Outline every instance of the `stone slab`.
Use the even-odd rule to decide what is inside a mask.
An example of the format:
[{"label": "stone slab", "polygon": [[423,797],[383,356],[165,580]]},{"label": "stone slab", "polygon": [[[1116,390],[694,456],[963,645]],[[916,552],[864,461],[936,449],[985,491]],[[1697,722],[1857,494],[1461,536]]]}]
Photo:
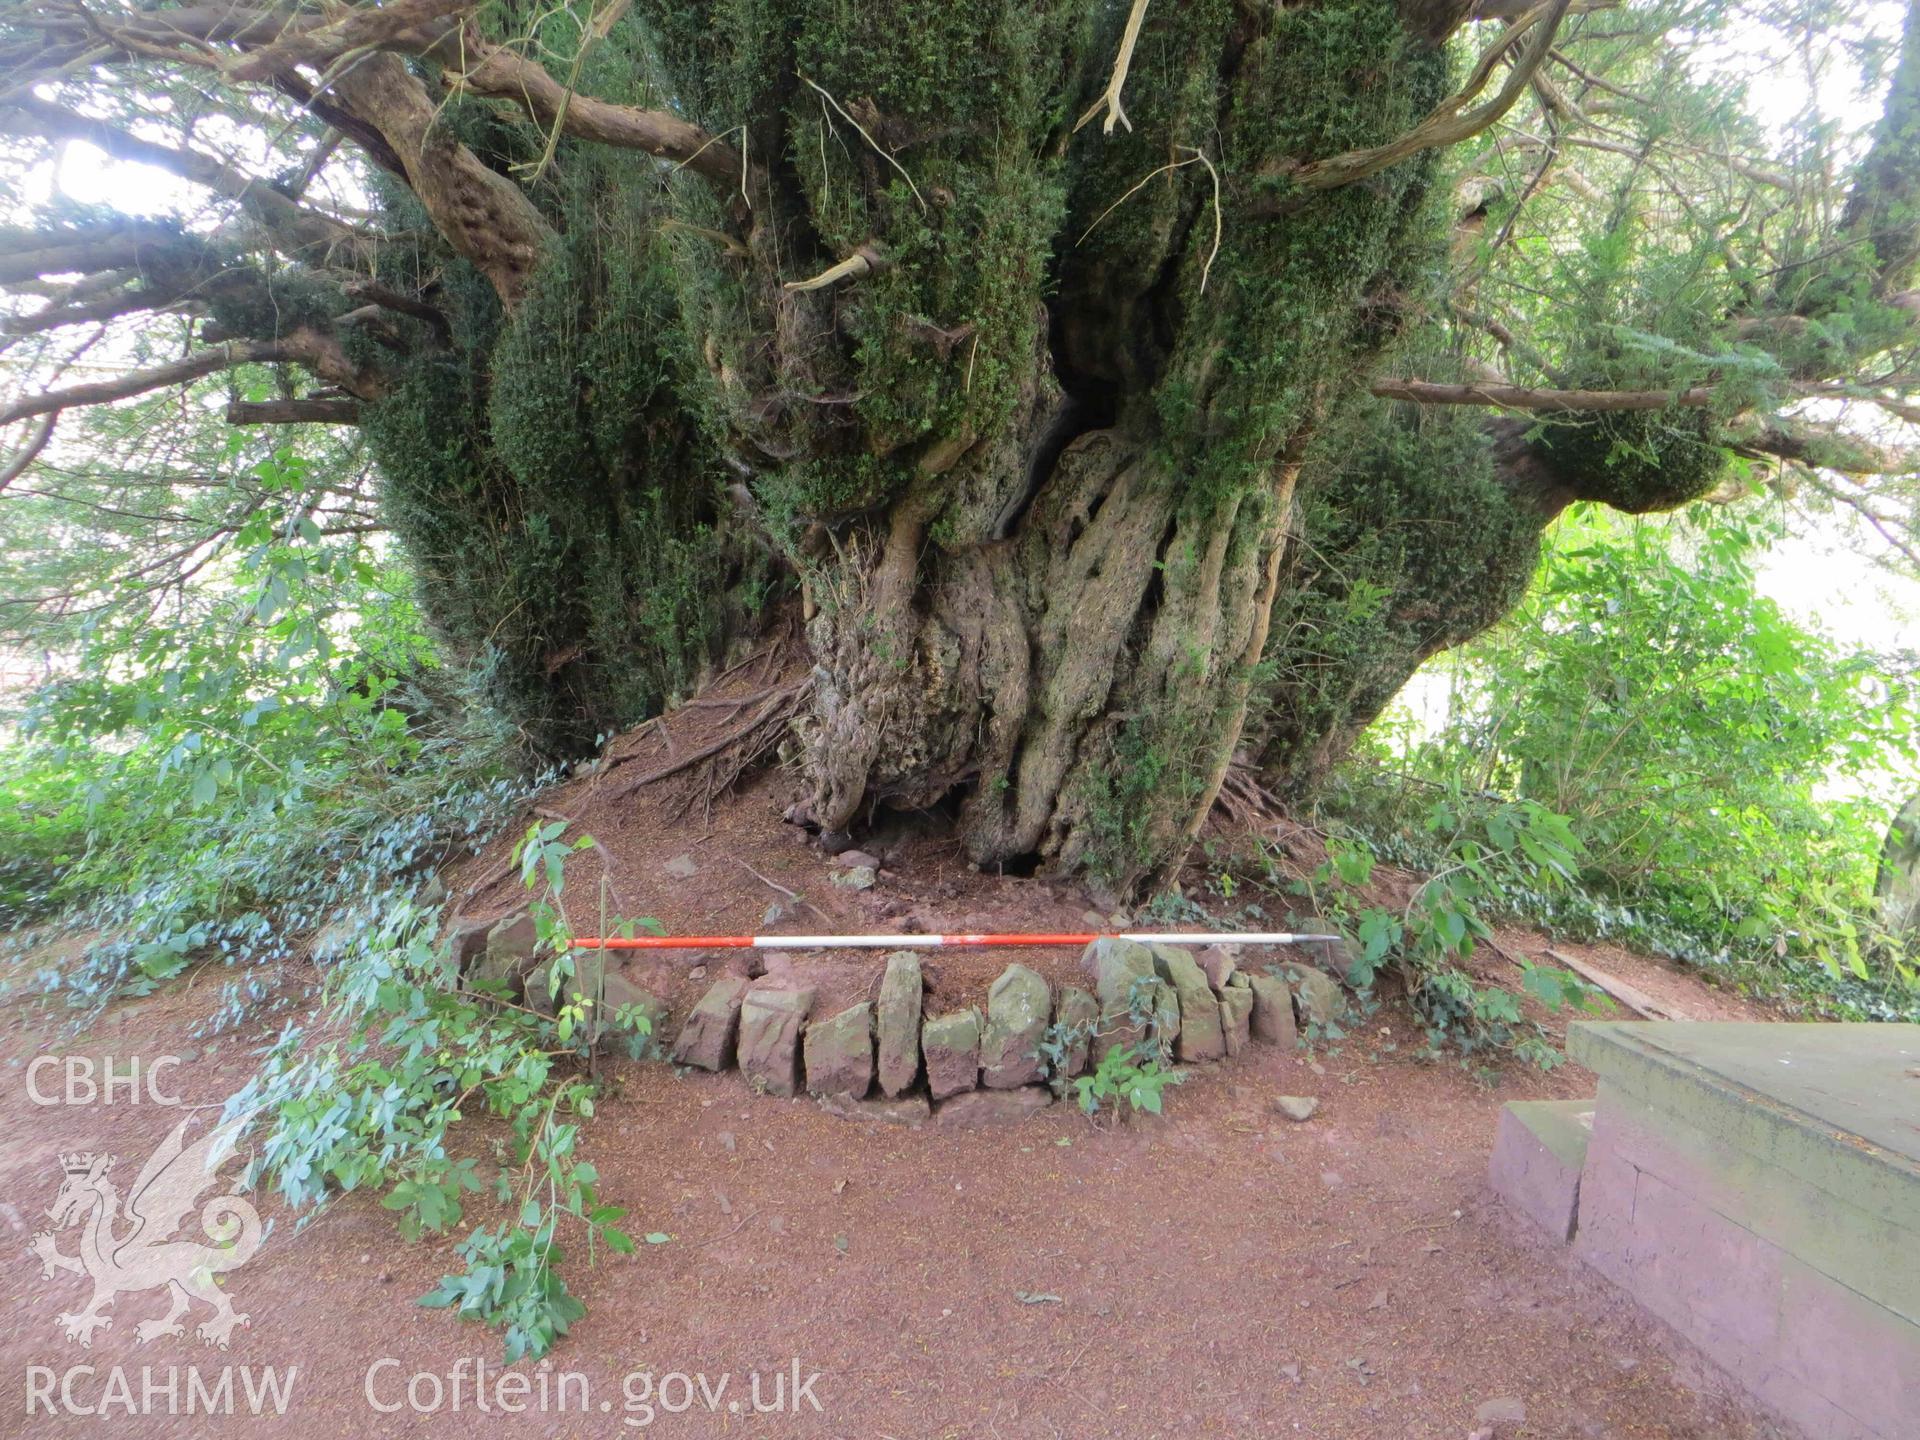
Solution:
[{"label": "stone slab", "polygon": [[1665,1022],[1580,1022],[1571,1027],[1570,1044],[1573,1058],[1603,1076],[1622,1080],[1650,1069],[1664,1070],[1675,1079],[1734,1086],[1754,1100],[1851,1148],[1863,1142],[1906,1164],[1908,1171],[1920,1177],[1920,1024],[1822,1023]]},{"label": "stone slab", "polygon": [[883,1095],[897,1098],[912,1086],[920,1070],[923,997],[923,976],[920,955],[911,951],[897,951],[888,955],[876,1009],[877,1057],[877,1076]]},{"label": "stone slab", "polygon": [[1597,1111],[1579,1186],[1574,1252],[1701,1348],[1758,1399],[1818,1440],[1909,1440],[1920,1435],[1920,1079],[1920,1026],[1582,1022],[1570,1034],[1572,1055],[1601,1076]]},{"label": "stone slab", "polygon": [[819,1096],[818,1102],[822,1110],[841,1118],[877,1123],[895,1124],[915,1128],[927,1122],[932,1114],[927,1097],[915,1095],[894,1099],[876,1097],[859,1099],[843,1094]]},{"label": "stone slab", "polygon": [[1154,967],[1162,982],[1173,990],[1179,1013],[1179,1025],[1174,1054],[1183,1063],[1220,1060],[1227,1054],[1220,1005],[1203,971],[1188,950],[1174,946],[1153,945],[1151,951]]},{"label": "stone slab", "polygon": [[[1604,1092],[1580,1188],[1574,1253],[1693,1343],[1760,1401],[1816,1440],[1909,1440],[1920,1434],[1920,1328],[1741,1223],[1738,1200],[1713,1175],[1714,1154],[1678,1159],[1630,1113],[1614,1114]],[[1822,1225],[1847,1226],[1854,1219],[1821,1206],[1816,1193],[1783,1175],[1775,1181],[1796,1203],[1810,1205]],[[1714,1150],[1704,1137],[1698,1151]]]},{"label": "stone slab", "polygon": [[970,1008],[944,1015],[926,1017],[922,1026],[922,1045],[930,1095],[935,1101],[976,1088],[979,1076],[979,1051],[981,1020],[978,1011]]},{"label": "stone slab", "polygon": [[762,1092],[789,1098],[797,1094],[800,1084],[802,1034],[814,996],[813,988],[787,989],[761,986],[748,991],[739,1013],[738,1064],[748,1083]]},{"label": "stone slab", "polygon": [[1595,1110],[1594,1100],[1509,1102],[1502,1110],[1489,1175],[1491,1185],[1507,1204],[1533,1221],[1558,1243],[1567,1244],[1574,1236],[1580,1182]]},{"label": "stone slab", "polygon": [[1249,977],[1235,974],[1221,992],[1218,1003],[1220,1020],[1227,1056],[1231,1058],[1242,1053],[1251,1042],[1251,1023],[1255,1002],[1254,992]]},{"label": "stone slab", "polygon": [[1092,1041],[1099,1024],[1099,1005],[1091,993],[1079,987],[1067,985],[1060,988],[1055,1002],[1054,1025],[1064,1039],[1064,1050],[1058,1061],[1058,1074],[1063,1078],[1076,1077],[1087,1069]]},{"label": "stone slab", "polygon": [[1830,1024],[1748,1024],[1733,1022],[1578,1022],[1569,1028],[1569,1053],[1635,1106],[1709,1136],[1751,1159],[1756,1181],[1777,1168],[1867,1214],[1911,1228],[1920,1221],[1920,1068],[1920,1025]]},{"label": "stone slab", "polygon": [[1045,1065],[1041,1050],[1051,1015],[1052,999],[1046,979],[1030,968],[1017,963],[1008,966],[989,989],[985,1023],[980,1038],[981,1083],[988,1089],[1011,1090],[1044,1079]]},{"label": "stone slab", "polygon": [[806,1029],[802,1044],[803,1061],[807,1090],[816,1095],[843,1095],[855,1100],[863,1099],[871,1085],[874,1072],[873,1006],[863,1001],[831,1017],[813,1021]]},{"label": "stone slab", "polygon": [[1256,1041],[1279,1046],[1290,1052],[1298,1046],[1297,1026],[1291,993],[1285,982],[1270,974],[1253,974],[1249,978],[1254,995],[1254,1004],[1251,1025],[1252,1036]]},{"label": "stone slab", "polygon": [[740,1012],[749,983],[744,977],[728,975],[716,981],[688,1015],[672,1050],[672,1059],[677,1063],[714,1071],[726,1068],[734,1063]]}]

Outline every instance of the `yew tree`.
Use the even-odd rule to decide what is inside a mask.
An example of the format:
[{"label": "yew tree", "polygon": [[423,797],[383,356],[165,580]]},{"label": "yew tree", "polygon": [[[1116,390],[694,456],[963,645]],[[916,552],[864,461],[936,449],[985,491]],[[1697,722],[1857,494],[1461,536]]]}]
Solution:
[{"label": "yew tree", "polygon": [[[856,830],[873,807],[948,806],[978,862],[1091,869],[1125,886],[1178,858],[1230,778],[1283,795],[1308,789],[1425,658],[1486,628],[1520,597],[1548,522],[1577,501],[1651,512],[1765,483],[1857,511],[1907,557],[1920,227],[1920,10],[1870,5],[1417,0],[399,0],[18,0],[0,14],[0,127],[14,198],[0,235],[10,439],[0,487],[58,450],[61,413],[230,376],[232,423],[355,426],[378,474],[380,517],[404,546],[443,642],[547,750],[572,755],[682,694],[781,615],[798,612],[812,660],[796,719],[819,827]],[[207,206],[159,218],[77,205],[26,184],[54,156],[148,165],[206,193]],[[1766,112],[1768,65],[1855,96],[1867,122]]]}]

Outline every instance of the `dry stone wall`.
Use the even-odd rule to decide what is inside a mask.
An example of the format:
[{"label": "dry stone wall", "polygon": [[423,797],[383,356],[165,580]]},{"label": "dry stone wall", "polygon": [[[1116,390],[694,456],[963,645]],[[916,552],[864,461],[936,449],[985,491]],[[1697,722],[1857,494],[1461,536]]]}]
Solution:
[{"label": "dry stone wall", "polygon": [[536,963],[531,924],[515,916],[457,944],[469,987],[519,998],[551,1014],[557,999],[594,995],[606,1010],[635,1006],[653,1025],[651,1053],[665,1053],[677,1064],[713,1072],[737,1067],[755,1089],[783,1097],[808,1093],[836,1115],[896,1123],[968,1124],[1024,1118],[1051,1104],[1066,1085],[1120,1047],[1145,1047],[1170,1063],[1197,1064],[1228,1060],[1254,1043],[1292,1049],[1302,1024],[1345,1009],[1344,993],[1325,972],[1292,962],[1246,971],[1232,946],[1189,951],[1109,936],[1087,946],[1081,962],[1092,988],[1053,985],[1026,965],[1010,964],[990,987],[985,1008],[927,1014],[921,958],[911,950],[889,954],[876,1000],[814,1018],[812,988],[729,974],[715,980],[674,1030],[666,1004],[604,966],[604,957],[584,951],[566,988],[552,984],[550,962]]}]

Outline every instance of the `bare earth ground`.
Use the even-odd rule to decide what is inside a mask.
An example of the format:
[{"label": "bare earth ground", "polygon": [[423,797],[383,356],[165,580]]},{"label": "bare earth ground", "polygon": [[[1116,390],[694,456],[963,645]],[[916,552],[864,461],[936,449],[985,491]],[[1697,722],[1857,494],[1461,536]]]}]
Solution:
[{"label": "bare earth ground", "polygon": [[[25,1065],[38,1054],[187,1057],[166,1080],[190,1104],[218,1104],[248,1076],[264,1025],[206,1042],[188,1034],[215,1006],[221,972],[210,969],[68,1036],[62,1015],[22,1002],[0,1011],[0,1236],[12,1257],[0,1320],[0,1434],[277,1435],[1023,1437],[1469,1437],[1486,1402],[1517,1397],[1526,1420],[1502,1436],[1746,1440],[1769,1435],[1679,1343],[1502,1211],[1483,1184],[1499,1108],[1506,1099],[1591,1093],[1583,1071],[1516,1072],[1489,1090],[1455,1067],[1419,1064],[1411,1030],[1377,1019],[1335,1054],[1288,1056],[1263,1048],[1192,1075],[1159,1119],[1098,1128],[1064,1105],[1011,1129],[909,1131],[835,1119],[808,1104],[752,1097],[740,1080],[623,1062],[585,1142],[607,1198],[631,1207],[629,1228],[673,1237],[590,1269],[578,1256],[565,1269],[590,1311],[546,1366],[549,1408],[476,1410],[470,1380],[455,1411],[449,1378],[458,1362],[499,1365],[497,1337],[410,1303],[454,1265],[450,1238],[404,1246],[372,1197],[345,1198],[301,1233],[272,1202],[273,1233],[226,1288],[251,1321],[224,1353],[188,1337],[135,1345],[133,1324],[166,1308],[159,1291],[125,1296],[89,1352],[61,1338],[54,1317],[86,1299],[79,1276],[43,1279],[24,1249],[59,1184],[61,1151],[110,1150],[126,1182],[183,1112],[154,1104],[39,1107],[28,1098]],[[603,859],[620,905],[688,930],[1078,927],[1088,899],[1070,888],[970,872],[950,845],[919,834],[892,840],[880,886],[862,895],[831,885],[829,864],[777,815],[785,797],[777,775],[708,805],[697,789],[687,817],[668,825],[652,792],[610,803],[608,774],[566,785],[542,802],[557,814],[580,814],[605,850],[581,854],[568,882],[577,928],[588,932]],[[79,1365],[72,1399],[98,1405],[109,1366],[124,1366],[138,1406],[143,1372],[198,1367],[210,1381],[224,1365],[298,1367],[284,1416],[213,1418],[159,1413],[27,1417],[29,1368]],[[1641,957],[1563,945],[1698,1018],[1768,1018],[1747,1002]],[[1009,956],[930,955],[932,1006],[978,998]],[[491,884],[504,844],[447,874],[468,915],[503,913],[516,902],[517,876]],[[821,1012],[875,985],[879,960],[856,954],[795,962],[822,985]],[[716,955],[666,958],[635,967],[682,1010],[704,984],[685,972]],[[817,1379],[796,1413],[752,1414],[752,1374],[764,1404],[796,1364]],[[1317,1095],[1320,1114],[1296,1125],[1271,1111],[1276,1094]],[[404,1409],[414,1373],[438,1376],[437,1410]],[[1030,952],[1019,957],[1057,976],[1073,971],[1076,955]],[[1502,944],[1537,956],[1545,939],[1516,930]],[[585,1411],[576,1381],[555,1409],[559,1372],[586,1376]],[[697,871],[671,880],[662,867],[684,853]],[[281,983],[311,985],[312,971],[296,965]]]}]

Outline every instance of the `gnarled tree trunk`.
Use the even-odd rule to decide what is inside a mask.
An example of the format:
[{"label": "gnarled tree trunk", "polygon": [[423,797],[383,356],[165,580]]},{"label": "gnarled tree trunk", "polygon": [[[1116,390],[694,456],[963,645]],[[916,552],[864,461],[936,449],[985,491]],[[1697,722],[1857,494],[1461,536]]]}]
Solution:
[{"label": "gnarled tree trunk", "polygon": [[[712,513],[660,526],[657,504],[603,533],[581,507],[618,506],[622,472],[662,491],[708,447],[736,458],[753,518],[782,541],[802,587],[817,680],[806,734],[815,821],[831,830],[854,828],[871,805],[928,806],[958,791],[967,849],[980,861],[1090,866],[1128,885],[1179,852],[1208,809],[1240,736],[1262,663],[1301,456],[1333,397],[1354,388],[1402,322],[1397,308],[1446,237],[1445,207],[1426,207],[1430,154],[1324,193],[1292,185],[1299,163],[1388,141],[1416,124],[1445,93],[1445,56],[1386,0],[1269,11],[1221,1],[1150,9],[1129,41],[1127,8],[1015,3],[943,7],[939,16],[803,5],[786,29],[751,26],[728,5],[692,6],[640,40],[708,132],[745,135],[744,193],[670,179],[663,194],[634,157],[562,156],[545,262],[518,280],[511,312],[483,318],[416,366],[368,420],[426,572],[468,575],[441,590],[443,615],[478,587],[489,595],[457,629],[471,636],[516,599],[523,654],[502,666],[522,692],[563,689],[573,739],[623,657],[617,638],[569,640],[608,609],[568,581],[569,568],[636,615],[661,600],[637,590],[646,547],[705,525],[713,574],[741,572]],[[1072,127],[1127,45],[1126,125]],[[522,540],[537,517],[542,538],[589,524],[547,571],[559,593],[534,594]],[[610,571],[623,526],[636,528],[617,584]],[[475,475],[489,476],[480,511],[459,504]],[[522,533],[506,546],[481,544],[475,525]],[[632,716],[632,700],[602,709],[595,731]],[[621,413],[647,420],[622,426],[601,393],[617,379]]]},{"label": "gnarled tree trunk", "polygon": [[[213,231],[86,216],[8,235],[0,278],[47,300],[6,323],[26,335],[152,312],[192,316],[204,347],[175,362],[0,407],[2,425],[253,364],[300,365],[320,387],[232,407],[233,419],[359,422],[383,469],[385,511],[415,558],[430,615],[534,738],[572,754],[684,692],[788,590],[799,590],[816,673],[804,734],[817,823],[856,828],[871,808],[959,800],[962,837],[977,861],[1089,868],[1125,888],[1180,857],[1238,753],[1293,789],[1312,784],[1424,658],[1488,625],[1519,596],[1547,521],[1579,498],[1644,511],[1704,494],[1733,448],[1819,465],[1880,464],[1791,413],[1793,400],[1912,339],[1920,53],[1913,14],[1882,124],[1843,213],[1788,236],[1811,261],[1773,267],[1770,291],[1718,251],[1646,288],[1596,270],[1547,351],[1474,314],[1476,273],[1452,250],[1464,221],[1436,158],[1536,90],[1558,136],[1590,122],[1541,67],[1599,84],[1553,47],[1570,0],[1475,7],[1502,29],[1453,91],[1446,42],[1468,16],[1464,0],[792,0],[688,0],[538,12],[444,0],[304,6],[25,2],[0,19],[12,88],[0,101],[0,130],[24,141],[88,144],[168,169],[232,203],[232,222]],[[159,67],[201,76],[253,125],[271,104],[324,131],[300,173],[268,177],[154,132],[155,118],[105,119],[93,76]],[[1554,389],[1461,378],[1381,383],[1389,347],[1467,325]],[[348,141],[363,154],[379,208],[371,223],[306,204],[314,165]],[[1478,182],[1463,225],[1512,224],[1567,148],[1518,133],[1488,155],[1545,156],[1515,196]],[[1625,236],[1662,115],[1622,169],[1609,235]],[[1544,420],[1446,421],[1454,404],[1536,413]],[[1729,159],[1742,185],[1783,186],[1765,166]],[[1724,383],[1729,346],[1767,386]]]}]

